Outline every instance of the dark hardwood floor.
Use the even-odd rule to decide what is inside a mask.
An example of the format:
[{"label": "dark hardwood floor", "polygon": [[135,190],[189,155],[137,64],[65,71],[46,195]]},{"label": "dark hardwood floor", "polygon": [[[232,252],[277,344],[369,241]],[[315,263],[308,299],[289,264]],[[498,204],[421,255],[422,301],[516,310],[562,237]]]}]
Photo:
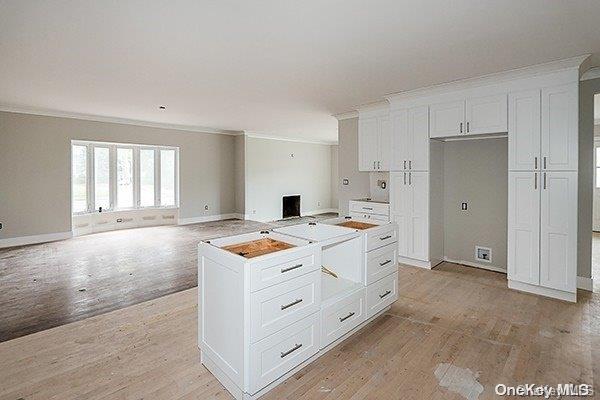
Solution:
[{"label": "dark hardwood floor", "polygon": [[[196,246],[201,240],[234,234],[255,231],[287,223],[279,222],[268,224],[251,221],[229,220],[184,226],[169,226],[135,229],[94,234],[57,242],[4,249],[0,249],[0,342],[8,340],[156,298],[197,286]],[[336,214],[327,214],[316,218],[330,217]]]},{"label": "dark hardwood floor", "polygon": [[0,342],[131,305],[197,286],[196,245],[202,239],[225,235],[232,231],[251,231],[263,228],[264,224],[246,221],[224,221],[212,223],[184,226],[166,226],[100,233],[57,242],[0,250]]}]

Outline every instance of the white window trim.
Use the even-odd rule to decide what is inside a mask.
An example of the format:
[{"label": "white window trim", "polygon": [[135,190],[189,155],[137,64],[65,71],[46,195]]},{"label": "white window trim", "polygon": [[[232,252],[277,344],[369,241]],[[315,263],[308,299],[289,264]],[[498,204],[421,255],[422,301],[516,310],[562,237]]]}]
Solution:
[{"label": "white window trim", "polygon": [[[72,140],[70,145],[86,146],[86,181],[87,211],[75,212],[72,209],[73,198],[72,171],[70,177],[71,189],[71,215],[84,215],[98,212],[95,205],[95,179],[94,147],[103,147],[109,149],[110,186],[109,199],[110,208],[105,209],[101,212],[127,211],[155,209],[179,209],[179,148],[170,146],[90,141]],[[133,207],[118,208],[117,189],[117,148],[133,149]],[[141,207],[140,202],[140,149],[149,149],[154,150],[154,205]],[[174,205],[161,206],[161,179],[160,150],[173,150],[175,158]],[[73,164],[73,152],[71,146],[71,169]]]}]

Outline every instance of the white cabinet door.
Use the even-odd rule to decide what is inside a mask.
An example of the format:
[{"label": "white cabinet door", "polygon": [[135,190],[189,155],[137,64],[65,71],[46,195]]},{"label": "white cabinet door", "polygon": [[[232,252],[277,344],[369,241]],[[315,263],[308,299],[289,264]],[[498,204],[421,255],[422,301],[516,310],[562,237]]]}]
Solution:
[{"label": "white cabinet door", "polygon": [[508,124],[507,97],[506,93],[501,95],[495,95],[466,99],[466,119],[465,134],[483,134],[504,132],[508,132]]},{"label": "white cabinet door", "polygon": [[465,102],[461,100],[458,101],[436,104],[430,106],[430,138],[461,136],[465,131],[464,123],[465,117]]},{"label": "white cabinet door", "polygon": [[359,171],[372,171],[376,169],[376,165],[378,154],[379,120],[375,117],[365,117],[359,119],[358,143],[359,153]]},{"label": "white cabinet door", "polygon": [[408,161],[410,157],[409,151],[410,141],[409,143],[408,124],[408,110],[404,109],[402,110],[394,110],[390,112],[390,117],[392,128],[392,136],[391,141],[392,153],[390,171],[401,171],[408,168]]},{"label": "white cabinet door", "polygon": [[416,107],[408,110],[408,127],[409,147],[410,151],[408,163],[408,170],[425,171],[429,171],[429,108],[426,106],[423,107]]},{"label": "white cabinet door", "polygon": [[509,162],[509,170],[530,170],[539,169],[541,165],[540,149],[541,143],[541,109],[540,90],[529,90],[509,94],[509,101],[508,156]]},{"label": "white cabinet door", "polygon": [[429,172],[409,172],[408,177],[410,217],[409,224],[408,257],[425,261],[429,261]]},{"label": "white cabinet door", "polygon": [[528,172],[509,172],[508,197],[508,279],[535,285],[539,285],[539,264],[540,200],[540,190],[541,186],[540,173],[535,171]]},{"label": "white cabinet door", "polygon": [[398,246],[398,256],[408,257],[409,240],[410,202],[410,190],[408,184],[408,172],[391,172],[390,177],[390,219],[397,223],[399,229],[397,242]]},{"label": "white cabinet door", "polygon": [[391,127],[390,118],[387,116],[379,118],[378,147],[377,170],[384,171],[390,171],[391,147]]},{"label": "white cabinet door", "polygon": [[553,172],[542,172],[541,209],[541,231],[540,284],[546,287],[571,292],[576,292],[577,259],[577,172]]},{"label": "white cabinet door", "polygon": [[541,131],[542,155],[542,168],[549,170],[565,170],[576,171],[578,166],[578,84],[569,84],[542,89],[541,101],[542,117]]}]

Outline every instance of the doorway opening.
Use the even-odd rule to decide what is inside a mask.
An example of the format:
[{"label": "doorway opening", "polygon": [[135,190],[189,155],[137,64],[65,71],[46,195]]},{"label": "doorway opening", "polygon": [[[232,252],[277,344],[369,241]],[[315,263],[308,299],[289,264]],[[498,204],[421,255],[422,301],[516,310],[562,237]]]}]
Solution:
[{"label": "doorway opening", "polygon": [[594,165],[593,194],[592,247],[592,260],[591,264],[592,268],[591,274],[594,284],[594,292],[600,291],[600,93],[594,95]]}]

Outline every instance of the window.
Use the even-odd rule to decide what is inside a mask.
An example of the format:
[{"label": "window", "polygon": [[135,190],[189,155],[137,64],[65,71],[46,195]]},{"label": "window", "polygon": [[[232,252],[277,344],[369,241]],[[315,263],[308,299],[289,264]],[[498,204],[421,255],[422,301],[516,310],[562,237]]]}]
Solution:
[{"label": "window", "polygon": [[133,173],[134,169],[133,162],[133,149],[127,148],[117,148],[117,208],[132,208],[134,205],[134,184]]},{"label": "window", "polygon": [[72,211],[75,213],[85,212],[88,206],[87,201],[87,146],[74,145],[72,153]]},{"label": "window", "polygon": [[161,163],[161,206],[170,206],[175,204],[175,150],[161,150],[161,157],[160,155]]},{"label": "window", "polygon": [[101,209],[106,210],[111,208],[110,197],[110,156],[108,147],[94,147],[94,195],[95,204],[94,209],[97,210]]},{"label": "window", "polygon": [[154,161],[155,153],[154,149],[140,149],[140,207],[150,207],[155,205],[155,165]]},{"label": "window", "polygon": [[152,207],[174,207],[178,205],[178,148],[155,146],[128,145],[75,141],[72,144],[72,210],[74,214],[115,209],[132,209]]}]

